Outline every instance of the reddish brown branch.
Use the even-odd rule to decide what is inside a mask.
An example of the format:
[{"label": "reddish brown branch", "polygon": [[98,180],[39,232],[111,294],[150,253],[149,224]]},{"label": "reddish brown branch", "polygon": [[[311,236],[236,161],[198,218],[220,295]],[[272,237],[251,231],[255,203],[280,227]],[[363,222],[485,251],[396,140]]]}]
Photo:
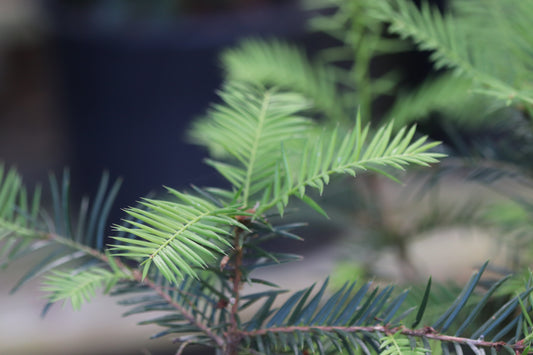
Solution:
[{"label": "reddish brown branch", "polygon": [[381,325],[376,326],[350,326],[346,327],[338,326],[299,326],[277,327],[263,329],[259,329],[254,331],[243,331],[241,336],[250,336],[265,335],[269,332],[274,333],[292,333],[296,331],[305,332],[313,332],[314,329],[326,332],[331,332],[337,330],[350,333],[355,333],[362,332],[373,333],[380,332],[389,335],[399,332],[404,335],[422,338],[434,339],[439,341],[459,344],[470,345],[487,348],[499,348],[506,346],[520,353],[526,348],[522,341],[515,344],[509,344],[502,341],[498,342],[492,342],[479,339],[473,339],[440,334],[430,327],[425,327],[421,329],[414,330],[403,327],[404,326],[391,328]]},{"label": "reddish brown branch", "polygon": [[231,323],[232,329],[236,330],[238,329],[237,318],[238,309],[240,297],[240,290],[242,274],[241,273],[240,267],[242,264],[242,250],[240,247],[236,250],[235,257],[235,268],[233,280],[233,298],[231,301],[231,313],[230,311],[231,319]]},{"label": "reddish brown branch", "polygon": [[[151,280],[147,278],[142,279],[142,272],[138,269],[132,269],[123,263],[119,258],[113,257],[113,262],[127,275],[131,275],[134,280],[151,288],[174,308],[188,321],[193,325],[199,328],[203,333],[209,337],[216,343],[218,347],[222,348],[225,343],[224,339],[216,334],[208,327],[200,321],[195,318],[189,311],[170,297],[163,287],[157,285]],[[76,249],[81,250],[90,255],[108,264],[112,264],[107,255],[92,248],[80,244],[52,233],[45,234],[43,239],[53,240]]]},{"label": "reddish brown branch", "polygon": [[216,334],[208,327],[204,324],[198,320],[180,304],[170,297],[167,292],[164,292],[164,289],[156,284],[148,278],[142,279],[142,274],[140,270],[134,270],[133,275],[134,279],[139,282],[142,283],[151,288],[160,296],[179,312],[183,317],[193,325],[199,328],[203,333],[209,337],[216,343],[218,347],[223,347],[225,343],[224,339]]},{"label": "reddish brown branch", "polygon": [[230,355],[236,355],[238,352],[238,347],[242,338],[242,334],[237,321],[237,317],[240,299],[240,291],[242,275],[241,271],[243,252],[240,241],[240,235],[243,231],[239,228],[236,228],[234,238],[234,251],[233,262],[234,266],[233,277],[233,298],[231,299],[230,324],[230,328],[227,334],[227,338],[228,342],[225,350],[225,354]]}]

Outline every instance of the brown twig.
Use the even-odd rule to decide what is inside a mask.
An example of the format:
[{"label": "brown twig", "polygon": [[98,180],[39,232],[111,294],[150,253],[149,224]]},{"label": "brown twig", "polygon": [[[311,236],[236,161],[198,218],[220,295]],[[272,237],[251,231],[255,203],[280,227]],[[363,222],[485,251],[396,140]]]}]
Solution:
[{"label": "brown twig", "polygon": [[482,339],[473,339],[442,334],[430,327],[426,327],[414,330],[406,328],[402,326],[389,328],[391,327],[380,325],[374,326],[349,326],[345,327],[341,326],[297,326],[277,327],[241,332],[242,336],[251,336],[249,337],[264,335],[269,332],[274,333],[292,333],[297,331],[302,332],[312,332],[316,330],[327,332],[338,330],[349,333],[356,333],[360,332],[375,333],[380,332],[389,335],[399,332],[404,335],[421,338],[425,338],[458,344],[471,345],[478,347],[490,348],[494,348],[498,349],[506,346],[516,351],[521,352],[525,349],[525,345],[520,341],[514,344],[509,344],[502,341],[496,342],[486,341]]},{"label": "brown twig", "polygon": [[239,327],[237,320],[238,309],[240,300],[240,291],[242,275],[241,271],[243,252],[240,240],[242,229],[236,227],[234,238],[234,251],[233,262],[234,266],[233,275],[233,297],[230,302],[231,303],[230,320],[230,328],[227,334],[227,345],[225,350],[225,354],[230,355],[236,355],[238,352],[238,347],[242,337],[242,333]]},{"label": "brown twig", "polygon": [[133,272],[133,276],[135,280],[146,285],[151,288],[160,296],[179,312],[183,317],[193,325],[199,328],[203,333],[214,341],[219,347],[223,347],[225,343],[224,339],[216,334],[208,327],[204,324],[198,320],[180,304],[170,297],[167,292],[164,292],[164,289],[156,284],[151,280],[147,278],[142,279],[142,272],[136,268]]},{"label": "brown twig", "polygon": [[[127,275],[131,275],[134,280],[149,287],[153,290],[173,307],[188,321],[193,325],[199,328],[204,334],[212,339],[216,343],[218,347],[223,347],[225,343],[224,339],[216,334],[208,327],[197,319],[186,309],[182,305],[178,303],[169,296],[164,287],[159,286],[151,280],[147,278],[142,279],[142,272],[138,269],[133,269],[124,264],[119,258],[113,257],[113,262]],[[53,240],[59,243],[81,250],[90,255],[108,264],[112,263],[106,254],[92,248],[80,244],[52,233],[45,234],[43,239]]]}]

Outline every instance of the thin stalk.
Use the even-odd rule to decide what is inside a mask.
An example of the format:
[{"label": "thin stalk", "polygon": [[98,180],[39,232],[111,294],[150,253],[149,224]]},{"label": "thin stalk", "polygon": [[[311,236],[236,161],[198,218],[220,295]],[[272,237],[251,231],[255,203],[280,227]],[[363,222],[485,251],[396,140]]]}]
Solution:
[{"label": "thin stalk", "polygon": [[183,317],[192,324],[200,329],[203,333],[214,341],[218,347],[223,347],[225,343],[224,339],[216,334],[208,327],[197,319],[181,305],[174,300],[167,292],[165,292],[163,287],[159,286],[149,279],[145,278],[143,279],[141,270],[135,269],[133,272],[134,279],[140,283],[142,283],[153,289],[153,290],[173,307],[180,312]]},{"label": "thin stalk", "polygon": [[237,317],[240,299],[240,291],[242,276],[241,270],[243,253],[242,246],[240,240],[243,230],[239,228],[235,228],[234,247],[235,251],[233,263],[234,263],[233,286],[233,297],[231,301],[230,322],[230,328],[227,334],[227,346],[225,350],[225,355],[238,355],[238,347],[242,337],[242,332],[239,327]]},{"label": "thin stalk", "polygon": [[242,336],[247,336],[252,337],[265,335],[271,333],[318,332],[316,331],[329,332],[340,331],[348,333],[382,333],[388,335],[392,335],[399,332],[403,335],[412,337],[423,338],[463,345],[471,345],[476,347],[500,349],[505,346],[514,350],[518,353],[522,353],[527,346],[523,341],[519,341],[514,344],[509,344],[505,342],[501,341],[496,342],[486,341],[482,339],[473,339],[462,337],[452,336],[439,333],[431,327],[424,327],[421,329],[409,329],[403,326],[397,327],[389,327],[381,325],[371,326],[320,326],[314,325],[312,326],[299,326],[277,327],[267,328],[250,331],[245,331],[241,332]]},{"label": "thin stalk", "polygon": [[[127,275],[131,275],[134,280],[149,287],[153,290],[173,307],[188,321],[193,325],[198,328],[207,336],[212,339],[215,344],[221,348],[225,345],[225,340],[216,334],[208,327],[200,321],[195,318],[190,312],[177,302],[167,293],[163,287],[159,286],[147,277],[143,278],[141,270],[137,269],[132,269],[120,261],[120,258],[113,258],[113,262]],[[82,251],[110,265],[112,264],[107,255],[89,247],[80,244],[71,240],[52,233],[43,233],[39,239],[43,239],[52,240],[56,242]]]}]

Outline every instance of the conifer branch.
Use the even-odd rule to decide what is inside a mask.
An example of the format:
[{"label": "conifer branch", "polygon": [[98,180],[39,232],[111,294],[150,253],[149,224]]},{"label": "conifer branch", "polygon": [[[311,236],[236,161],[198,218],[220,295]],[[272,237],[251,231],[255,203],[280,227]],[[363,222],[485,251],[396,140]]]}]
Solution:
[{"label": "conifer branch", "polygon": [[522,353],[527,346],[521,341],[511,344],[501,341],[496,342],[483,340],[482,338],[478,339],[473,339],[465,337],[452,336],[440,333],[430,327],[425,327],[416,330],[407,328],[405,326],[389,327],[386,325],[376,325],[374,326],[350,326],[346,327],[340,326],[293,326],[265,328],[252,331],[243,331],[241,335],[250,337],[267,335],[269,333],[284,333],[291,334],[296,332],[309,333],[314,333],[323,332],[332,333],[336,331],[340,331],[348,333],[382,333],[388,335],[399,333],[406,336],[436,340],[440,342],[446,342],[464,345],[471,345],[476,347],[493,348],[497,350],[506,347],[513,349],[518,353]]},{"label": "conifer branch", "polygon": [[137,269],[133,271],[133,276],[136,281],[147,286],[152,289],[170,305],[176,309],[190,324],[196,327],[200,330],[214,342],[217,346],[222,348],[225,344],[225,340],[221,337],[216,334],[205,324],[196,319],[191,313],[180,304],[173,299],[162,287],[158,285],[147,277],[143,277],[143,273]]}]

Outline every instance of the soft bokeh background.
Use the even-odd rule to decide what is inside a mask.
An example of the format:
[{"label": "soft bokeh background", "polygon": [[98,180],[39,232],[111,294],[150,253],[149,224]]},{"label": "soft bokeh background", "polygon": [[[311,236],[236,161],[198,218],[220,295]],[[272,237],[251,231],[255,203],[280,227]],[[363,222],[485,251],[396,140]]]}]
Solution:
[{"label": "soft bokeh background", "polygon": [[[69,167],[72,177],[74,197],[94,192],[103,170],[108,170],[113,178],[124,177],[123,187],[117,201],[118,208],[131,205],[139,197],[164,185],[182,189],[192,182],[200,186],[220,183],[215,173],[201,162],[205,152],[184,142],[185,132],[190,120],[201,114],[216,97],[215,91],[222,81],[217,58],[219,51],[245,37],[282,37],[313,51],[323,46],[328,40],[305,31],[305,16],[296,0],[157,1],[83,0],[0,0],[0,160],[19,169],[28,184],[47,180],[49,172],[60,174],[65,166]],[[78,313],[55,306],[44,320],[38,317],[44,302],[37,282],[30,283],[14,295],[9,295],[9,290],[27,264],[21,260],[0,274],[0,354],[14,355],[39,354],[148,354],[171,353],[170,339],[146,340],[157,329],[135,326],[135,319],[119,317],[123,310],[108,298],[100,297]],[[348,247],[332,234],[305,250],[307,261],[293,267],[289,277],[278,281],[284,286],[303,287],[311,281],[322,279],[338,266],[337,260],[364,257],[364,251]],[[422,239],[411,247],[417,269],[425,273],[460,279],[464,275],[466,255],[454,252],[456,260],[449,260],[440,235]],[[467,243],[460,239],[461,231],[447,230],[445,247],[462,246],[470,259],[473,254],[467,250],[477,250],[479,263],[494,251],[484,244],[484,235],[474,233]],[[382,183],[383,204],[390,206],[388,216],[407,221],[405,206],[394,204],[403,200],[394,184]],[[392,255],[386,255],[373,265],[378,273],[400,279],[402,272]],[[471,188],[457,181],[449,181],[447,197],[467,199]],[[425,65],[412,61],[416,69],[412,77],[423,76]],[[122,216],[118,209],[111,215],[112,223]],[[279,270],[268,271],[279,276]]]}]

